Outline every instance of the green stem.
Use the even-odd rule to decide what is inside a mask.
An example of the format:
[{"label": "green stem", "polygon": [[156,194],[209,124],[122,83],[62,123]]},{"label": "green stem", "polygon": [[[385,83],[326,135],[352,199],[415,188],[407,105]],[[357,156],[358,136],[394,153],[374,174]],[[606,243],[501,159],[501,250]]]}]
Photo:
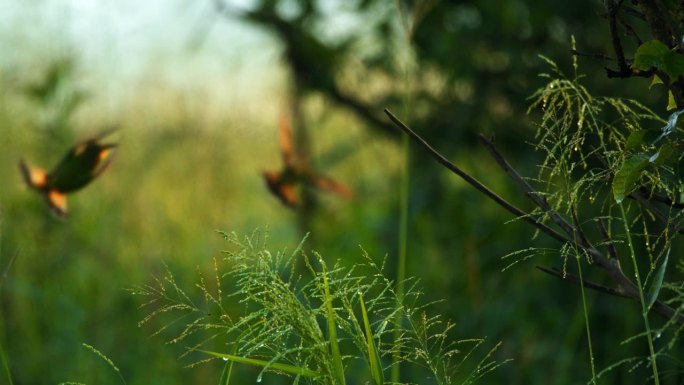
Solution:
[{"label": "green stem", "polygon": [[653,370],[654,380],[656,385],[659,385],[659,379],[651,329],[650,328],[648,317],[648,310],[646,307],[646,303],[644,299],[644,293],[641,281],[634,248],[625,211],[622,203],[619,203],[622,219],[625,229],[625,233],[627,238],[630,255],[633,265],[634,272],[640,298],[640,302],[642,309],[642,316],[644,320],[649,348],[651,364]]},{"label": "green stem", "polygon": [[588,308],[586,300],[585,290],[584,286],[581,282],[584,282],[583,278],[583,274],[581,264],[581,255],[578,253],[576,253],[576,260],[578,268],[578,272],[579,276],[583,310],[587,336],[588,346],[590,357],[590,364],[592,375],[591,383],[595,385],[597,384],[597,379],[594,362],[595,360],[593,352],[592,341],[589,321],[588,314]]},{"label": "green stem", "polygon": [[[407,244],[408,220],[409,174],[409,137],[406,135],[402,135],[402,150],[405,155],[404,166],[401,174],[400,191],[400,209],[399,232],[399,250],[397,266],[397,284],[396,293],[399,306],[402,306],[404,297],[405,285]],[[396,349],[392,357],[391,381],[394,383],[399,383],[400,369],[399,361],[400,359],[400,352]],[[403,317],[403,312],[397,312],[396,321],[395,319],[396,327],[394,334],[394,340],[397,341],[401,335],[401,325]]]},{"label": "green stem", "polygon": [[[408,225],[409,185],[410,175],[409,171],[410,165],[410,141],[408,136],[402,135],[402,152],[404,155],[404,164],[401,172],[400,189],[400,206],[398,258],[397,265],[397,293],[398,306],[403,306],[405,291],[404,283],[406,274],[406,270]],[[403,100],[403,110],[405,118],[409,120],[410,110],[410,87],[409,83],[410,77],[409,60],[407,60],[404,75],[404,80],[405,90]],[[399,383],[400,377],[400,368],[401,352],[395,349],[392,356],[391,377],[391,383]],[[409,44],[410,46],[410,34],[407,20],[400,2],[397,0],[395,3]],[[396,328],[394,334],[394,340],[398,341],[401,336],[401,327],[403,319],[403,311],[398,311],[395,320]]]}]

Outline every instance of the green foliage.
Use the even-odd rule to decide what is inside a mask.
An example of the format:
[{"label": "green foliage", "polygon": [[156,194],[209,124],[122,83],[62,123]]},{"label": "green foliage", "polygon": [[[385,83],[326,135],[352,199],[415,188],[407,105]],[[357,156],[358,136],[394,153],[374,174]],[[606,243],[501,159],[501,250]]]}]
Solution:
[{"label": "green foliage", "polygon": [[649,162],[649,158],[643,154],[636,154],[626,159],[615,174],[612,184],[613,193],[616,203],[621,203],[624,199],[626,194],[632,191],[636,182],[639,178],[643,170],[645,169]]},{"label": "green foliage", "polygon": [[653,40],[644,43],[637,49],[632,67],[644,71],[654,68],[663,72],[668,75],[670,79],[675,79],[684,74],[684,56],[676,52],[671,51],[667,46],[658,40]]},{"label": "green foliage", "polygon": [[[176,320],[183,320],[184,328],[170,341],[178,343],[197,333],[209,333],[183,355],[200,352],[235,362],[262,367],[257,382],[269,372],[295,376],[295,382],[306,380],[312,383],[343,384],[356,362],[366,362],[368,370],[364,378],[383,384],[382,356],[388,358],[397,351],[402,361],[412,364],[436,384],[474,383],[501,365],[493,356],[499,343],[473,364],[470,359],[485,340],[451,341],[454,324],[427,314],[428,304],[418,304],[420,296],[416,280],[407,281],[406,303],[399,304],[392,283],[382,274],[382,267],[377,265],[364,253],[365,263],[346,268],[337,263],[328,270],[321,256],[314,252],[313,259],[301,251],[302,244],[291,253],[284,252],[271,253],[266,246],[266,236],[256,231],[251,237],[240,238],[234,234],[222,234],[237,250],[225,251],[224,263],[215,262],[215,287],[212,291],[203,277],[197,286],[205,299],[205,307],[201,309],[177,283],[170,272],[155,285],[136,287],[133,292],[148,298],[149,315],[142,320],[143,324],[163,314],[181,314]],[[223,304],[228,297],[237,300],[244,310],[239,316],[230,315]],[[233,353],[227,354],[204,348],[210,342],[220,346],[227,344]],[[300,275],[294,267],[300,257],[304,259],[310,278]],[[406,327],[395,324],[396,313],[401,314]],[[235,287],[224,295],[225,282],[233,283]],[[398,326],[401,330],[398,341],[392,339]],[[226,375],[223,383],[230,383]]]}]

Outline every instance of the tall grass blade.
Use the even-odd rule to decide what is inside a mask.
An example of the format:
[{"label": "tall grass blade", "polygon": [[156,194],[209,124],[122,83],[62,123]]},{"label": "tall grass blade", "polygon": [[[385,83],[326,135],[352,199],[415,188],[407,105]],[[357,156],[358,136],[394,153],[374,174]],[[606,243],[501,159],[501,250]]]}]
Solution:
[{"label": "tall grass blade", "polygon": [[312,378],[319,377],[321,374],[306,368],[299,367],[292,365],[250,358],[242,357],[230,354],[221,353],[203,350],[196,350],[204,353],[230,361],[266,368],[288,374]]},{"label": "tall grass blade", "polygon": [[371,373],[373,380],[376,385],[382,385],[384,382],[383,372],[378,352],[375,345],[373,336],[363,296],[360,293],[360,302],[366,337],[366,341],[368,353],[368,360]]},{"label": "tall grass blade", "polygon": [[326,309],[326,314],[329,336],[331,353],[332,357],[333,371],[332,375],[335,383],[338,385],[345,385],[344,369],[337,339],[337,329],[336,316],[332,304],[332,299],[330,292],[326,268],[325,263],[319,255],[319,260],[321,264],[324,289],[324,297]]},{"label": "tall grass blade", "polygon": [[233,361],[228,361],[225,365],[220,378],[219,381],[219,385],[228,385],[229,383],[232,371]]}]

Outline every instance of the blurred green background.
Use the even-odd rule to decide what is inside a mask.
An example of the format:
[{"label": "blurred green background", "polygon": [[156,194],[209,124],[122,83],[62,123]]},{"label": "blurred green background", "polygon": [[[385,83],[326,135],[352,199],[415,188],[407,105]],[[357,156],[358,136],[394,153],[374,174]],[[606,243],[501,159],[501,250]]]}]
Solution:
[{"label": "blurred green background", "polygon": [[[14,384],[51,384],[68,381],[98,384],[120,383],[114,371],[81,343],[90,344],[111,359],[129,384],[205,384],[218,382],[221,364],[214,362],[186,369],[193,359],[179,359],[185,347],[166,343],[173,331],[150,336],[165,324],[161,319],[138,327],[147,312],[126,289],[152,281],[168,266],[183,286],[191,290],[200,270],[210,270],[226,244],[215,230],[249,233],[256,228],[269,229],[272,248],[294,247],[306,232],[312,232],[307,248],[350,265],[361,259],[360,244],[378,261],[387,255],[392,276],[398,247],[399,177],[404,159],[398,133],[390,129],[381,109],[390,108],[457,164],[521,206],[530,207],[477,144],[476,132],[496,133],[501,150],[525,175],[536,175],[535,163],[542,157],[530,150],[534,132],[526,98],[543,82],[536,76],[547,69],[537,55],[545,54],[570,71],[570,35],[586,52],[606,52],[609,48],[606,22],[599,15],[603,2],[459,1],[428,2],[356,1],[132,1],[0,0],[0,267],[4,271],[12,255],[19,254],[0,290],[0,336]],[[456,338],[487,337],[490,342],[503,341],[496,358],[515,360],[488,377],[486,383],[527,384],[583,384],[590,374],[578,288],[540,273],[533,265],[560,265],[554,253],[501,272],[509,263],[500,257],[523,248],[555,245],[511,217],[412,146],[410,158],[408,274],[421,279],[427,301],[445,299],[432,310],[456,322]],[[69,197],[70,217],[63,221],[51,214],[38,195],[24,187],[17,166],[19,159],[50,169],[73,144],[109,127],[119,128],[111,138],[120,145],[110,169],[89,187]],[[266,189],[260,172],[281,167],[277,129],[278,115],[284,111],[292,117],[315,167],[349,186],[356,194],[354,201],[314,192],[315,205],[304,213],[285,208]],[[638,311],[634,304],[589,292],[597,365],[600,369],[644,349],[635,343],[615,349],[621,341],[641,331]],[[602,61],[587,59],[580,61],[593,93],[636,96],[646,80],[611,81],[605,78]],[[634,374],[622,369],[607,374],[605,383],[642,383],[639,367]],[[402,25],[397,3],[414,17],[410,37]],[[664,107],[658,95],[638,95],[643,103]],[[254,382],[255,372],[245,368],[242,383]]]}]

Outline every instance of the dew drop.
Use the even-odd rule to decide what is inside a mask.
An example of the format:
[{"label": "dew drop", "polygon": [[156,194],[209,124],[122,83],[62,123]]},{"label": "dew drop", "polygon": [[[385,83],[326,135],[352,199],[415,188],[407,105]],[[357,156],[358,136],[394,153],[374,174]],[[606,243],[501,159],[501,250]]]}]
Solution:
[{"label": "dew drop", "polygon": [[257,383],[261,383],[262,379],[262,374],[259,374],[256,380]]},{"label": "dew drop", "polygon": [[228,361],[228,358],[227,357],[223,357],[221,358],[225,361]]}]

